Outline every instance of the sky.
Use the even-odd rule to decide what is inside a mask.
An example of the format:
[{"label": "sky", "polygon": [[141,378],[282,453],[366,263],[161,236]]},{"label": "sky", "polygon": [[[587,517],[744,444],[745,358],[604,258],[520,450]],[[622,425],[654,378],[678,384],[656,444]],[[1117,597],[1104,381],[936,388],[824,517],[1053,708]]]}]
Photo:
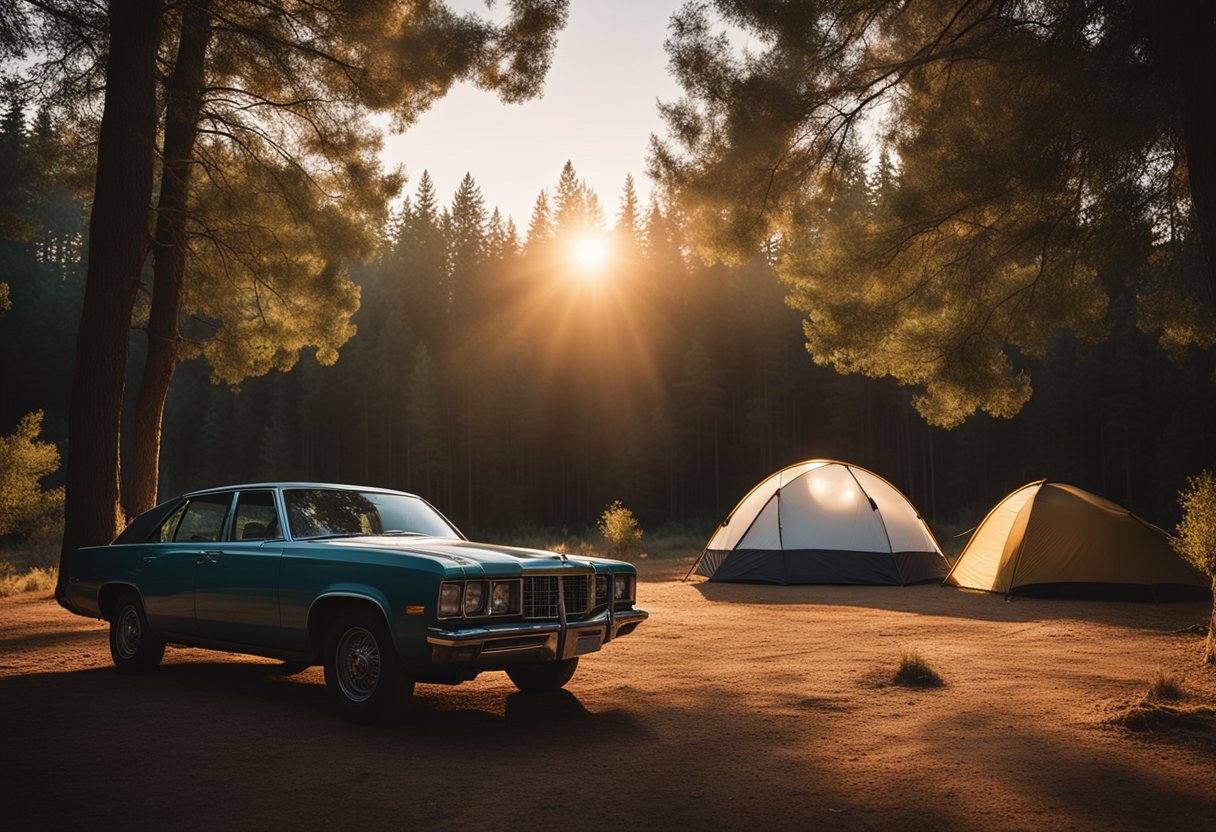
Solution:
[{"label": "sky", "polygon": [[[650,192],[645,163],[650,134],[664,132],[655,102],[679,98],[679,86],[668,76],[663,48],[669,18],[684,0],[572,0],[568,25],[560,34],[542,98],[521,104],[503,105],[495,95],[464,84],[455,87],[404,134],[386,136],[382,158],[388,166],[404,165],[408,180],[405,191],[412,195],[423,169],[430,172],[442,203],[449,203],[462,177],[469,171],[480,187],[488,209],[497,206],[525,232],[535,198],[543,187],[551,192],[566,159],[598,195],[610,222],[614,219],[626,175],[632,174],[644,204]],[[448,0],[455,9],[485,12],[485,0]],[[500,1],[490,15],[499,17],[505,4]]]}]

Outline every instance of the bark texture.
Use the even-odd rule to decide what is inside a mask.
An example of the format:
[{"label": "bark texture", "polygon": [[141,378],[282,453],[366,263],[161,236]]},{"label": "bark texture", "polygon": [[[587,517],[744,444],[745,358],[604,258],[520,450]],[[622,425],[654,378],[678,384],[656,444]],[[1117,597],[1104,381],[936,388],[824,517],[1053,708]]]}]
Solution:
[{"label": "bark texture", "polygon": [[206,55],[212,32],[209,16],[210,0],[200,0],[185,7],[175,66],[167,86],[163,165],[153,246],[153,287],[148,329],[148,348],[135,407],[128,487],[124,502],[127,514],[132,517],[153,507],[157,501],[161,435],[164,407],[179,357],[180,325],[184,283],[187,209],[204,83]]},{"label": "bark texture", "polygon": [[108,52],[103,113],[99,133],[96,180],[90,221],[85,293],[77,339],[68,422],[68,461],[66,475],[65,523],[57,597],[62,602],[72,554],[78,547],[109,543],[118,532],[120,424],[132,310],[138,289],[140,267],[146,255],[157,126],[155,59],[158,45],[160,0],[112,0],[108,13]]}]

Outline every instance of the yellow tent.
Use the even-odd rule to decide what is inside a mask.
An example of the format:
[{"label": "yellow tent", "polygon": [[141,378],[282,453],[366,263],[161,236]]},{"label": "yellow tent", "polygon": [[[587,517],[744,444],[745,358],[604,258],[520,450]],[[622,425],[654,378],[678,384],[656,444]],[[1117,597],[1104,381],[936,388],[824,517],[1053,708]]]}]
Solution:
[{"label": "yellow tent", "polygon": [[961,587],[1008,593],[1156,595],[1158,591],[1206,593],[1208,583],[1173,551],[1164,532],[1116,504],[1071,485],[1042,481],[1023,486],[1006,497],[984,519],[947,576],[945,583]]}]

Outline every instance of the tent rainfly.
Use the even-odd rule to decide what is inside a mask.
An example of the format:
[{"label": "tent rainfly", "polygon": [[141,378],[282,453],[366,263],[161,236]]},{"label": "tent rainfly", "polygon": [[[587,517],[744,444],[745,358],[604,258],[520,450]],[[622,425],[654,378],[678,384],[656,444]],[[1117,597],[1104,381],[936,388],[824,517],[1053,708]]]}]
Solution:
[{"label": "tent rainfly", "polygon": [[788,467],[764,479],[738,504],[714,534],[691,571],[715,581],[787,584],[881,584],[898,585],[941,580],[950,568],[929,529],[907,498],[886,480],[863,468],[832,460],[812,460]]},{"label": "tent rainfly", "polygon": [[1047,595],[1120,596],[1197,595],[1205,593],[1207,582],[1174,552],[1164,532],[1114,503],[1074,486],[1041,480],[1019,488],[999,503],[977,528],[945,580],[948,585],[996,592]]}]

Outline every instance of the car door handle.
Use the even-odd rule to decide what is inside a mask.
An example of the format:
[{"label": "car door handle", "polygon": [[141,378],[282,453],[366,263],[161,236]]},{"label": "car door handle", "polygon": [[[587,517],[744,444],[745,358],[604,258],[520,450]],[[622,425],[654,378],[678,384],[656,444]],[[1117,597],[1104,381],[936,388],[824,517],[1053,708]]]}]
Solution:
[{"label": "car door handle", "polygon": [[150,555],[142,557],[142,562],[146,564],[150,564],[155,562],[161,555]]},{"label": "car door handle", "polygon": [[199,565],[213,564],[217,562],[216,556],[222,553],[218,551],[205,551],[200,553],[196,559],[195,563]]}]

